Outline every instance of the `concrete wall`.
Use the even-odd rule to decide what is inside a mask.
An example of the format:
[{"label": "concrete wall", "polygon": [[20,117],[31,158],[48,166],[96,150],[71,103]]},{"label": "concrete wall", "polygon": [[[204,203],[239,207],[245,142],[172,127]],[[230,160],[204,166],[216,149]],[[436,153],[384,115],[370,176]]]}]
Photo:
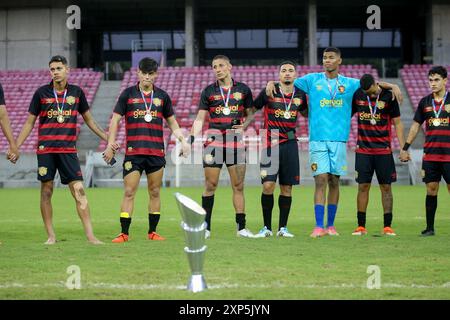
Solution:
[{"label": "concrete wall", "polygon": [[76,31],[67,29],[66,24],[67,15],[65,9],[61,8],[40,8],[38,9],[12,9],[0,10],[0,69],[9,70],[41,69],[47,66],[50,57],[57,54],[64,55],[69,61],[69,65],[76,66]]},{"label": "concrete wall", "polygon": [[438,65],[450,65],[450,4],[433,4],[431,10],[431,14],[432,36],[433,58],[433,64]]}]

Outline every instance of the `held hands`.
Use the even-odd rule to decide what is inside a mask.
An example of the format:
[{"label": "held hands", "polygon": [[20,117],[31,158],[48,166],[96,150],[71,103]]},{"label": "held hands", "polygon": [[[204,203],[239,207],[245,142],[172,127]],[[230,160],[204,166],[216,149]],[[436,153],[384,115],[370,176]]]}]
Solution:
[{"label": "held hands", "polygon": [[233,125],[232,128],[236,134],[241,134],[243,133],[245,129],[243,125],[244,124],[239,124],[241,125]]},{"label": "held hands", "polygon": [[181,139],[181,150],[179,154],[179,156],[184,156],[182,157],[187,158],[191,151],[191,146],[188,142],[183,139]]},{"label": "held hands", "polygon": [[6,158],[12,163],[15,164],[19,158],[20,157],[20,153],[17,147],[14,145],[15,146],[10,146],[6,154]]},{"label": "held hands", "polygon": [[108,145],[104,152],[103,153],[103,157],[104,161],[108,164],[110,164],[111,160],[113,159],[116,152],[116,151],[120,149],[120,145],[116,142],[113,143]]},{"label": "held hands", "polygon": [[407,161],[411,160],[410,154],[406,151],[405,150],[401,150],[400,153],[399,158],[401,162],[409,162]]}]

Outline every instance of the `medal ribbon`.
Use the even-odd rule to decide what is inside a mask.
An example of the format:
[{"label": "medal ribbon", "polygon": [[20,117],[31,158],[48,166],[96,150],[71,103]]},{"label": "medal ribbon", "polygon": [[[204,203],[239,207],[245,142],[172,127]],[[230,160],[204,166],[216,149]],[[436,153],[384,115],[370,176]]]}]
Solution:
[{"label": "medal ribbon", "polygon": [[288,111],[289,111],[292,103],[294,99],[295,91],[295,85],[292,93],[291,99],[288,105],[286,102],[285,97],[283,92],[281,86],[279,88],[282,95],[283,101],[285,106],[285,110]]},{"label": "medal ribbon", "polygon": [[340,85],[339,80],[339,74],[336,79],[336,83],[334,93],[332,91],[331,84],[330,86],[330,81],[326,75],[325,74],[326,81],[327,79],[327,84],[329,92],[331,97],[331,99],[333,104],[337,93],[338,87]]},{"label": "medal ribbon", "polygon": [[371,102],[369,96],[367,96],[367,99],[370,112],[371,116],[371,117],[373,120],[376,113],[378,105],[379,98],[380,94],[379,93],[376,99],[375,104],[373,111],[372,112],[372,107]]},{"label": "medal ribbon", "polygon": [[227,93],[227,97],[225,101],[225,98],[222,87],[220,86],[219,86],[222,98],[225,105],[225,108],[228,108],[228,105],[231,92],[232,88],[232,85],[229,89]]},{"label": "medal ribbon", "polygon": [[439,116],[442,110],[442,108],[445,103],[446,98],[448,93],[448,91],[447,91],[439,107],[439,111],[437,113],[436,111],[436,107],[435,102],[433,97],[432,99],[433,111],[435,115],[435,118],[439,118]]},{"label": "medal ribbon", "polygon": [[63,97],[61,108],[58,100],[58,96],[57,93],[55,89],[53,89],[53,91],[56,103],[57,104],[58,114],[62,115],[63,114],[63,110],[66,99],[67,91],[67,89],[65,89]]},{"label": "medal ribbon", "polygon": [[146,110],[146,114],[150,114],[151,108],[153,103],[153,99],[154,91],[153,89],[151,93],[150,103],[150,107],[148,107],[145,96],[142,90],[139,88],[143,101],[145,105]]}]

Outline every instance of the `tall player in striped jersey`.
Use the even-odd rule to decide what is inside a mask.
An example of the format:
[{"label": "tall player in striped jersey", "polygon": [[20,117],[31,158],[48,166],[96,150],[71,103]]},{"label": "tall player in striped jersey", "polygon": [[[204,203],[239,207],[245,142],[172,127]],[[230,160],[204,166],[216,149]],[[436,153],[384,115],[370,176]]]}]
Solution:
[{"label": "tall player in striped jersey", "polygon": [[[342,61],[340,49],[333,47],[324,49],[322,61],[324,66],[324,73],[309,73],[295,80],[294,85],[305,92],[309,97],[308,108],[309,130],[309,154],[311,169],[315,181],[314,208],[316,224],[310,236],[315,238],[327,235],[334,236],[338,235],[334,225],[339,199],[339,178],[347,173],[346,144],[349,136],[353,93],[359,88],[359,79],[346,77],[338,73]],[[401,98],[401,92],[398,86],[385,83],[379,83],[384,89],[392,89],[395,96]],[[273,83],[269,82],[266,88],[268,95],[272,95],[274,90]],[[325,203],[327,203],[327,228],[324,227],[324,221]],[[329,190],[326,197],[327,185]]]},{"label": "tall player in striped jersey", "polygon": [[361,77],[360,88],[355,93],[353,97],[352,114],[357,114],[358,128],[358,137],[355,155],[355,164],[356,180],[358,184],[357,211],[358,226],[352,235],[363,235],[367,233],[366,227],[366,213],[373,174],[376,173],[381,192],[382,204],[384,212],[384,225],[383,234],[391,236],[396,235],[391,226],[392,220],[393,198],[391,187],[391,183],[396,181],[396,171],[391,146],[391,127],[393,122],[401,147],[404,143],[404,128],[400,118],[400,112],[398,102],[392,99],[392,93],[380,87],[371,74],[366,74]]},{"label": "tall player in striped jersey", "polygon": [[262,90],[254,102],[254,108],[259,109],[264,108],[264,128],[268,130],[267,135],[267,145],[261,153],[260,171],[263,188],[261,198],[264,226],[255,237],[260,238],[273,236],[272,227],[272,212],[274,204],[274,192],[277,178],[279,175],[280,192],[278,203],[280,214],[278,231],[276,235],[280,237],[295,237],[286,229],[292,201],[292,185],[298,185],[300,180],[299,157],[297,139],[295,131],[298,114],[307,115],[307,105],[305,92],[294,87],[294,81],[297,75],[295,62],[285,61],[279,65],[279,84],[276,85],[277,91],[273,98],[267,96],[265,90]]},{"label": "tall player in striped jersey", "polygon": [[437,66],[430,69],[428,75],[429,85],[432,93],[422,98],[416,110],[413,123],[411,127],[405,144],[401,152],[401,160],[406,161],[410,160],[410,156],[407,150],[413,142],[417,135],[422,124],[425,123],[425,136],[424,151],[422,169],[423,180],[426,184],[427,192],[425,204],[426,210],[426,229],[422,231],[422,236],[434,236],[435,232],[434,227],[435,215],[437,207],[437,199],[440,181],[443,177],[447,185],[448,192],[450,193],[450,96],[446,88],[447,80],[447,70],[441,66]]},{"label": "tall player in striped jersey", "polygon": [[[237,237],[253,237],[253,235],[246,227],[244,191],[244,183],[246,167],[245,162],[245,148],[242,141],[242,131],[246,129],[251,120],[253,99],[251,89],[246,84],[233,80],[231,73],[232,66],[228,57],[221,55],[213,57],[212,66],[216,79],[214,83],[208,86],[202,91],[198,113],[191,130],[190,142],[193,143],[195,137],[201,134],[205,119],[209,114],[209,125],[207,142],[205,144],[203,163],[205,178],[205,187],[202,197],[202,206],[205,210],[207,227],[205,237],[209,239],[211,230],[211,218],[214,201],[214,195],[217,187],[222,166],[226,164],[230,177],[233,194],[233,203],[236,213]],[[242,123],[245,116],[248,118]]]},{"label": "tall player in striped jersey", "polygon": [[[67,79],[69,71],[66,58],[62,56],[53,56],[48,64],[52,78],[50,83],[39,88],[35,93],[29,106],[29,115],[17,140],[17,145],[19,149],[33,129],[36,120],[39,116],[37,160],[38,160],[38,178],[41,182],[41,197],[40,202],[41,212],[48,237],[46,244],[55,244],[56,238],[52,222],[53,210],[51,202],[54,184],[54,179],[57,169],[60,175],[62,184],[67,184],[76,203],[76,208],[83,225],[86,236],[89,242],[93,244],[102,244],[94,235],[90,217],[90,211],[87,198],[82,183],[83,178],[77,154],[76,144],[77,136],[77,115],[81,114],[87,126],[100,138],[107,141],[107,136],[103,129],[97,124],[92,116],[83,90],[78,86],[69,84]],[[115,144],[112,148],[118,148]]]},{"label": "tall player in striped jersey", "polygon": [[124,194],[120,210],[121,233],[111,242],[118,243],[129,241],[129,228],[131,223],[134,206],[134,200],[139,184],[141,176],[144,169],[147,176],[149,201],[148,212],[149,229],[147,236],[149,240],[166,240],[162,236],[155,232],[160,219],[161,204],[160,197],[160,191],[165,164],[165,156],[163,134],[163,119],[165,119],[174,136],[182,143],[182,154],[188,155],[191,146],[185,141],[180,128],[175,118],[171,100],[167,93],[154,85],[157,77],[158,63],[150,58],[143,58],[139,63],[137,74],[140,82],[126,89],[122,92],[114,109],[109,129],[109,143],[104,153],[104,160],[109,164],[115,154],[111,146],[115,141],[121,119],[125,116],[126,144],[126,152],[123,164]]}]

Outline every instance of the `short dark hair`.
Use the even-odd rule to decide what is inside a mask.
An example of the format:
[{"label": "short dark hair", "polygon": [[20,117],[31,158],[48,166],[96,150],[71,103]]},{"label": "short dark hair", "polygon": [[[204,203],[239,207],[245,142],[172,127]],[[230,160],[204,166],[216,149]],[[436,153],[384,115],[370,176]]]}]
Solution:
[{"label": "short dark hair", "polygon": [[279,68],[280,70],[282,66],[288,64],[293,66],[295,70],[297,66],[297,64],[291,60],[286,60],[282,62],[279,64]]},{"label": "short dark hair", "polygon": [[447,78],[447,69],[442,66],[435,66],[431,68],[428,73],[428,76],[432,76],[430,75],[436,74],[440,75],[443,79]]},{"label": "short dark hair", "polygon": [[329,52],[333,52],[340,56],[341,56],[341,52],[340,49],[339,49],[336,47],[328,47],[324,49],[323,53]]},{"label": "short dark hair", "polygon": [[227,61],[229,63],[231,63],[230,59],[227,56],[223,55],[217,55],[211,60],[214,61],[220,59]]},{"label": "short dark hair", "polygon": [[360,79],[360,85],[361,89],[366,90],[368,90],[371,86],[375,84],[375,80],[373,76],[370,74],[364,74]]},{"label": "short dark hair", "polygon": [[138,67],[141,72],[146,73],[152,73],[157,71],[158,69],[158,64],[154,59],[147,57],[145,57],[139,61],[139,65]]},{"label": "short dark hair", "polygon": [[51,57],[50,61],[49,62],[49,67],[51,63],[56,62],[61,62],[62,64],[67,66],[68,64],[67,60],[64,56],[58,55]]}]

